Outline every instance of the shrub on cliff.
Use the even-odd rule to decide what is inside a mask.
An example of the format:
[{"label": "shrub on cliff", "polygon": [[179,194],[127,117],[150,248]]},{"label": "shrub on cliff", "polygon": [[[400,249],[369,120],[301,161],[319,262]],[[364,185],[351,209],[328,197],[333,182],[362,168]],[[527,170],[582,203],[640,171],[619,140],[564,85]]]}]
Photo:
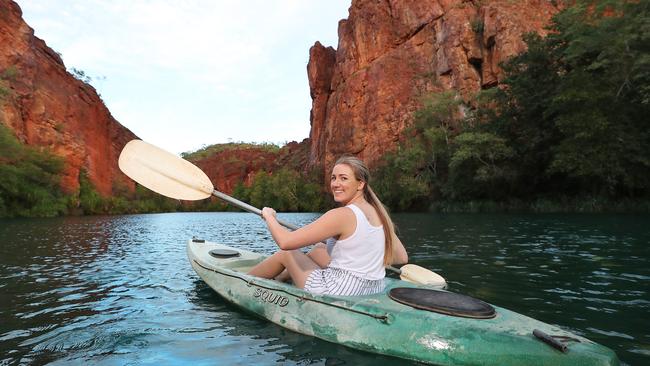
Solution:
[{"label": "shrub on cliff", "polygon": [[7,127],[0,123],[0,217],[27,216],[31,217],[54,216],[62,214],[66,211],[66,198],[59,185],[63,164],[63,160],[43,150],[21,144]]},{"label": "shrub on cliff", "polygon": [[194,151],[186,152],[181,153],[181,157],[187,160],[194,161],[209,157],[223,151],[239,149],[257,149],[276,153],[280,150],[280,146],[270,143],[256,143],[234,142],[217,144],[206,146]]},{"label": "shrub on cliff", "polygon": [[15,81],[18,74],[18,72],[15,66],[10,66],[2,71],[0,74],[0,103],[5,99],[11,94],[11,90],[8,84],[11,81]]}]

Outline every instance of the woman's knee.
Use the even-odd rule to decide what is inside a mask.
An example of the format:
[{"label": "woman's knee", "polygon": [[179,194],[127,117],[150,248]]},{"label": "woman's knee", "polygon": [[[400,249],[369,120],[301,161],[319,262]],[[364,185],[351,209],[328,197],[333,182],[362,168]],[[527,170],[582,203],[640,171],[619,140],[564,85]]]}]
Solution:
[{"label": "woman's knee", "polygon": [[294,250],[280,250],[278,251],[272,255],[272,257],[281,263],[286,267],[288,266],[290,262],[295,262],[295,255]]}]

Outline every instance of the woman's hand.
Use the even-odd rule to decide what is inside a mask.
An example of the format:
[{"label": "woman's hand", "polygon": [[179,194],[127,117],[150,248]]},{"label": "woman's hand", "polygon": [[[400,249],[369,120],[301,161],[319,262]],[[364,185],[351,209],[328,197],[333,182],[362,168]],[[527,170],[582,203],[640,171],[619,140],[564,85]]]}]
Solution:
[{"label": "woman's hand", "polygon": [[273,208],[265,207],[262,210],[262,217],[266,222],[271,217],[275,218],[276,216],[276,212]]}]

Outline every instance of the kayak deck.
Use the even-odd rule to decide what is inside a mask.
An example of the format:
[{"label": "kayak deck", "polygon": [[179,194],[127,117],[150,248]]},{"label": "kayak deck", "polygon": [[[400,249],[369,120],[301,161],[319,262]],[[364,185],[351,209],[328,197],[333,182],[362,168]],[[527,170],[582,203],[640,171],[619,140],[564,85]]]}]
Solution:
[{"label": "kayak deck", "polygon": [[[381,293],[364,296],[344,296],[314,295],[287,283],[250,276],[245,273],[266,257],[257,253],[208,242],[196,242],[189,240],[187,247],[188,257],[193,268],[206,283],[228,301],[288,329],[361,350],[440,365],[572,365],[619,365],[614,352],[589,340],[556,327],[494,305],[496,316],[490,319],[473,319],[456,317],[418,309],[391,300],[387,294],[391,289],[399,287],[427,288],[419,285],[386,277],[386,289]],[[567,348],[565,353],[542,342],[532,334],[535,329],[562,341]],[[236,250],[240,256],[228,258],[215,258],[208,253],[215,249]]]}]

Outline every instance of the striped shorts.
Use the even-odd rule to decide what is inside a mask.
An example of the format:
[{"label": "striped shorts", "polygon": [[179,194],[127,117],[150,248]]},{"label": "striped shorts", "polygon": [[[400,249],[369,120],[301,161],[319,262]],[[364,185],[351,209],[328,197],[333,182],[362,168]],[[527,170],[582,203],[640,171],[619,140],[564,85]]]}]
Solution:
[{"label": "striped shorts", "polygon": [[359,277],[350,272],[343,269],[329,267],[324,269],[319,269],[313,270],[306,280],[304,289],[313,294],[323,294],[334,295],[353,296],[368,295],[378,293],[384,290],[385,284],[383,279],[375,280],[370,280]]}]

